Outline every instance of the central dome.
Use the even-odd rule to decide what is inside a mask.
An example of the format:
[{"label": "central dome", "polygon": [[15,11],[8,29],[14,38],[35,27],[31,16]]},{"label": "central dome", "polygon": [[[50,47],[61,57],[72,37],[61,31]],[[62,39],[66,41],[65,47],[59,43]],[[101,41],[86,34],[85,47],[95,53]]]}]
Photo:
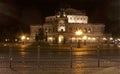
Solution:
[{"label": "central dome", "polygon": [[85,15],[85,13],[79,10],[77,10],[72,8],[68,8],[63,10],[65,11],[64,12],[68,15]]},{"label": "central dome", "polygon": [[[88,23],[88,16],[86,16],[85,12],[71,8],[66,8],[68,9],[60,9],[60,11],[56,14],[54,15],[56,16],[50,16],[46,17],[46,22],[53,22],[58,18],[67,18],[69,24],[70,23],[85,23],[83,24]],[[56,19],[56,17],[57,17],[57,18]]]}]

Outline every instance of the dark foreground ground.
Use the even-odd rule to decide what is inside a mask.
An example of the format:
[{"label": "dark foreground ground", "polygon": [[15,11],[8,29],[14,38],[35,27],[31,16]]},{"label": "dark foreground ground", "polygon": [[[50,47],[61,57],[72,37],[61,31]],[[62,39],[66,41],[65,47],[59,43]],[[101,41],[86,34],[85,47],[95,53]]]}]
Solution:
[{"label": "dark foreground ground", "polygon": [[89,47],[85,46],[78,48],[76,46],[72,46],[66,45],[68,46],[62,45],[46,45],[42,46],[34,45],[27,45],[15,44],[17,45],[4,46],[0,46],[0,74],[38,74],[94,74],[94,73],[103,69],[114,67],[120,68],[117,66],[120,66],[119,61],[120,63],[120,48],[111,46],[93,46]]}]

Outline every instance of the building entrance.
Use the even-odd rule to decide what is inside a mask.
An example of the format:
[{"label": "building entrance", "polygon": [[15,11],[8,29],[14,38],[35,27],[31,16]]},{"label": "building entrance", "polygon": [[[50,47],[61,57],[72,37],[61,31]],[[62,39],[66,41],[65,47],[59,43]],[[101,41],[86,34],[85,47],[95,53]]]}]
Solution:
[{"label": "building entrance", "polygon": [[58,43],[63,43],[64,41],[64,36],[63,35],[59,35],[58,39]]}]

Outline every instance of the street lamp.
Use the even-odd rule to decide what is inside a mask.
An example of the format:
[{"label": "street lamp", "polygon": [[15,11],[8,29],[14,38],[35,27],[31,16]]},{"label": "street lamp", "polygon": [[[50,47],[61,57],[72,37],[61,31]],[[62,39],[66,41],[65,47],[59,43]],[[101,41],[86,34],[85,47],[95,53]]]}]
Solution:
[{"label": "street lamp", "polygon": [[[80,30],[79,30],[74,33],[78,36],[79,36],[83,34],[84,33]],[[78,40],[78,46],[76,47],[80,48],[80,40]]]},{"label": "street lamp", "polygon": [[24,46],[24,41],[26,38],[27,37],[23,35],[22,37],[21,35],[21,39]]}]

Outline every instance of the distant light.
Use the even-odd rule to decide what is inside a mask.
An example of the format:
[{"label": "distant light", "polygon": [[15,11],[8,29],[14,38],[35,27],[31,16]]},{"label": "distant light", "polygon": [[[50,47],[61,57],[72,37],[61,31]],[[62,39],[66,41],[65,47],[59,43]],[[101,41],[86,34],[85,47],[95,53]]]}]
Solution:
[{"label": "distant light", "polygon": [[5,46],[7,46],[7,44],[2,45]]},{"label": "distant light", "polygon": [[19,41],[17,40],[19,39],[15,39],[15,42]]},{"label": "distant light", "polygon": [[120,48],[120,44],[119,44],[116,46]]},{"label": "distant light", "polygon": [[93,36],[92,40],[96,40],[95,36],[94,38]]},{"label": "distant light", "polygon": [[117,42],[116,38],[115,41]]},{"label": "distant light", "polygon": [[72,36],[72,40],[75,40],[77,38],[73,37]]},{"label": "distant light", "polygon": [[58,14],[57,17],[60,17]]},{"label": "distant light", "polygon": [[91,40],[91,37],[88,37],[88,40]]},{"label": "distant light", "polygon": [[66,17],[65,13],[63,16]]},{"label": "distant light", "polygon": [[110,39],[111,40],[113,40],[112,36]]},{"label": "distant light", "polygon": [[107,40],[108,39],[104,37],[103,40]]},{"label": "distant light", "polygon": [[30,40],[29,36],[28,38],[27,36],[26,40]]},{"label": "distant light", "polygon": [[52,41],[53,39],[53,37],[47,37],[49,38],[47,39]]},{"label": "distant light", "polygon": [[80,30],[79,30],[74,33],[77,35],[82,35],[84,33]]},{"label": "distant light", "polygon": [[83,40],[86,40],[87,38],[87,36],[83,36]]},{"label": "distant light", "polygon": [[5,39],[6,43],[8,40],[9,39]]},{"label": "distant light", "polygon": [[88,30],[88,34],[89,33],[92,31]]},{"label": "distant light", "polygon": [[116,39],[119,41],[120,41],[120,38]]},{"label": "distant light", "polygon": [[26,37],[23,35],[22,37],[21,35],[21,40],[25,40]]}]

